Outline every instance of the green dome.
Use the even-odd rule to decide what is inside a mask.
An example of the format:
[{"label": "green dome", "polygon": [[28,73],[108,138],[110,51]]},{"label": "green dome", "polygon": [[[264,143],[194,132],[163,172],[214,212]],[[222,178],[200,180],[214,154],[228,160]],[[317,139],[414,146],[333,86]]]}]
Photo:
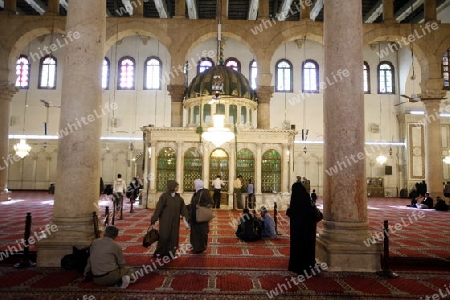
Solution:
[{"label": "green dome", "polygon": [[255,101],[255,92],[251,87],[247,78],[239,72],[223,65],[219,65],[206,70],[193,79],[186,92],[186,98],[198,98],[207,95],[211,95],[215,94],[212,90],[213,80],[213,75],[220,75],[221,82],[223,83],[223,91],[221,95],[236,98],[246,98]]}]

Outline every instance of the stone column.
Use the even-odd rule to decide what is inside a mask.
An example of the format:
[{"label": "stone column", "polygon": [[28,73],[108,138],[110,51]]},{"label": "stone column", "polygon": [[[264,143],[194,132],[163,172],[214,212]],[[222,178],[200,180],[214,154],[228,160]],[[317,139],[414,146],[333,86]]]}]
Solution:
[{"label": "stone column", "polygon": [[262,180],[261,176],[262,166],[262,153],[261,144],[258,143],[256,146],[256,162],[255,173],[255,177],[253,181],[254,185],[254,191],[255,195],[260,195],[261,193],[261,186]]},{"label": "stone column", "polygon": [[283,144],[282,147],[282,166],[281,170],[282,174],[281,183],[281,192],[286,192],[288,191],[289,181],[288,182],[289,174],[289,159],[288,148],[288,144]]},{"label": "stone column", "polygon": [[67,130],[68,134],[58,140],[57,174],[55,199],[52,222],[52,228],[58,229],[37,244],[39,254],[37,264],[41,267],[59,267],[61,259],[65,254],[72,253],[72,246],[82,247],[90,245],[95,235],[92,213],[98,212],[100,164],[101,145],[100,141],[102,117],[116,107],[102,106],[101,72],[104,55],[106,12],[105,1],[81,1],[70,1],[66,23],[66,32],[73,34],[65,36],[70,41],[65,47],[65,56],[61,99],[62,103],[59,128]]},{"label": "stone column", "polygon": [[175,0],[175,13],[174,18],[185,18],[186,10],[186,1],[184,0]]},{"label": "stone column", "polygon": [[60,13],[60,7],[59,0],[49,0],[48,3],[47,7],[47,11],[46,14],[55,15],[59,15]]},{"label": "stone column", "polygon": [[183,165],[184,161],[183,150],[183,142],[181,141],[177,141],[179,142],[176,142],[177,147],[176,168],[176,180],[179,184],[179,191],[181,194],[184,190],[183,179]]},{"label": "stone column", "polygon": [[257,128],[265,129],[269,129],[270,127],[270,102],[272,95],[274,91],[274,87],[272,86],[258,86],[257,90],[258,104],[257,124]]},{"label": "stone column", "polygon": [[11,101],[14,95],[18,89],[14,85],[10,85],[6,81],[1,83],[0,84],[0,140],[1,138],[0,147],[0,201],[8,200],[9,195],[10,193],[7,188],[8,172],[8,165],[16,160],[9,159],[14,154],[9,154],[9,141],[8,137],[9,131],[9,123],[11,115]]},{"label": "stone column", "polygon": [[202,151],[203,165],[203,179],[205,187],[209,189],[209,188],[211,185],[210,175],[209,171],[210,153],[209,147],[208,147],[207,143],[202,143],[201,147]]},{"label": "stone column", "polygon": [[437,16],[437,9],[436,4],[437,0],[425,0],[424,7],[424,13],[425,23],[429,21],[436,20]]},{"label": "stone column", "polygon": [[171,127],[182,127],[183,121],[183,100],[186,90],[186,85],[170,84],[168,86],[167,84],[167,89],[171,97],[172,102],[171,103]]},{"label": "stone column", "polygon": [[385,22],[394,21],[394,7],[393,0],[384,0],[382,1],[383,5],[383,21]]},{"label": "stone column", "polygon": [[[425,133],[425,176],[428,192],[430,192],[430,196],[436,199],[436,195],[443,198],[443,166],[441,144],[442,146],[441,134],[441,130],[439,114],[440,100],[422,100],[425,107],[424,125]],[[423,97],[427,97],[426,95],[422,95]]]},{"label": "stone column", "polygon": [[337,79],[324,89],[324,170],[334,167],[338,167],[338,172],[331,175],[324,173],[324,211],[323,232],[317,240],[316,245],[316,257],[327,264],[330,271],[361,271],[372,272],[380,269],[380,244],[366,246],[365,242],[370,235],[368,230],[364,146],[364,105],[362,88],[361,63],[363,59],[363,30],[360,0],[335,0],[326,2],[326,6],[324,18],[324,77]]},{"label": "stone column", "polygon": [[[147,203],[147,207],[151,208],[155,208],[156,206],[157,201],[156,196],[157,191],[156,190],[156,175],[157,163],[156,142],[152,142],[150,148],[151,148],[150,169],[150,173],[151,177],[150,182],[150,186],[148,194]],[[149,198],[151,194],[153,198]]]}]

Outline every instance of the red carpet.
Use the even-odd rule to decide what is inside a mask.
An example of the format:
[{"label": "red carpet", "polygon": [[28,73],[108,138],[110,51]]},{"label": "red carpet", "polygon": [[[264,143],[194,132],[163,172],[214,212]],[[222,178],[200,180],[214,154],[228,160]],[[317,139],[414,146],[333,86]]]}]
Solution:
[{"label": "red carpet", "polygon": [[[294,299],[423,299],[434,294],[450,293],[450,227],[448,223],[450,212],[420,211],[423,215],[413,218],[419,213],[418,209],[406,208],[407,199],[383,198],[369,198],[369,225],[374,234],[381,232],[384,219],[389,221],[389,225],[401,224],[402,228],[390,234],[391,250],[391,268],[400,278],[388,279],[369,273],[337,272],[323,272],[301,282],[292,280],[292,273],[286,271],[289,253],[289,222],[282,211],[279,215],[278,229],[281,234],[279,239],[266,240],[245,244],[234,237],[234,223],[240,212],[220,210],[210,225],[210,230],[208,250],[204,254],[198,255],[188,253],[184,250],[189,243],[189,232],[181,225],[180,236],[181,256],[166,264],[155,261],[151,255],[154,249],[141,247],[142,236],[148,227],[151,211],[135,207],[135,213],[129,213],[128,203],[124,210],[124,219],[115,222],[121,231],[117,241],[122,244],[126,257],[127,264],[133,266],[142,276],[137,283],[124,290],[113,287],[99,287],[92,283],[76,283],[77,273],[56,268],[31,268],[17,269],[11,266],[21,257],[2,257],[0,264],[0,299],[259,299],[263,298]],[[0,225],[0,250],[11,250],[23,236],[25,216],[28,211],[32,213],[32,233],[42,230],[51,222],[53,195],[33,192],[13,192],[11,201],[0,203],[0,215],[3,221]],[[103,197],[99,203],[103,213],[104,206],[112,203]]]}]

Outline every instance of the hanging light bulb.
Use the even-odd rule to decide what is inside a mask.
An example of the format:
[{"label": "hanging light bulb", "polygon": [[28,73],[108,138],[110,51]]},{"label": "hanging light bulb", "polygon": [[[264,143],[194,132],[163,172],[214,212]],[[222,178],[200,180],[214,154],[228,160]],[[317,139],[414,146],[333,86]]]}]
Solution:
[{"label": "hanging light bulb", "polygon": [[381,152],[380,155],[377,157],[376,158],[377,163],[381,165],[383,165],[385,162],[386,164],[387,158],[388,157],[384,156]]},{"label": "hanging light bulb", "polygon": [[16,151],[16,155],[20,157],[21,158],[23,158],[28,155],[31,149],[31,146],[28,145],[25,139],[21,139],[15,146],[14,144],[14,150]]}]

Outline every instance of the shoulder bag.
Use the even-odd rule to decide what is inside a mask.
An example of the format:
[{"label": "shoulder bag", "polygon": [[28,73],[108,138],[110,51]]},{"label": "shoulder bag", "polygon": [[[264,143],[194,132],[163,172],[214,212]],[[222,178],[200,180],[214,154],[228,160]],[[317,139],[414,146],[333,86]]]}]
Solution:
[{"label": "shoulder bag", "polygon": [[[200,206],[197,202],[196,207],[196,222],[208,222],[212,219],[214,218],[212,207],[208,206]],[[199,200],[197,201],[200,201],[203,191],[200,194]]]}]

